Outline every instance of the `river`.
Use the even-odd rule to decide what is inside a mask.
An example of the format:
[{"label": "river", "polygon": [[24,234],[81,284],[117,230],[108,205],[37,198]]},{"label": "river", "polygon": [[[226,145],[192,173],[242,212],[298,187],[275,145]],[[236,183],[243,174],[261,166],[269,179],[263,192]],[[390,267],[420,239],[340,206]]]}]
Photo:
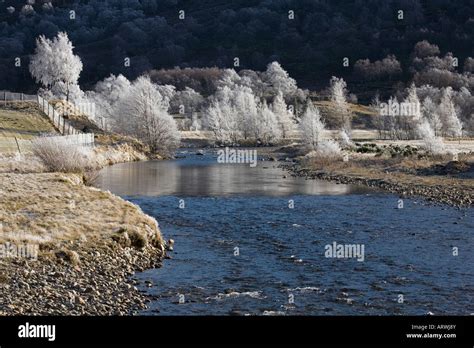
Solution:
[{"label": "river", "polygon": [[154,298],[142,315],[409,315],[443,314],[466,315],[474,313],[474,220],[472,210],[461,210],[445,206],[432,206],[419,199],[404,199],[402,209],[397,196],[367,188],[292,177],[279,168],[276,162],[259,162],[255,168],[245,164],[217,164],[215,151],[207,151],[198,156],[195,150],[183,149],[176,160],[118,164],[101,170],[97,185],[139,205],[144,212],[156,218],[165,237],[175,239],[174,251],[160,269],[152,269],[136,275],[140,288]]}]

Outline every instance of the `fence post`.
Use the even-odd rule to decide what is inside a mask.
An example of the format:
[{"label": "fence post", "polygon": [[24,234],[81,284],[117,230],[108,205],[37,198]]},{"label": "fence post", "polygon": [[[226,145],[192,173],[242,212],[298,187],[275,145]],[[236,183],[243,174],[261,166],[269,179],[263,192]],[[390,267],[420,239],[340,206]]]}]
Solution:
[{"label": "fence post", "polygon": [[19,143],[17,139],[17,137],[14,137],[18,150],[18,151],[21,155],[21,151]]}]

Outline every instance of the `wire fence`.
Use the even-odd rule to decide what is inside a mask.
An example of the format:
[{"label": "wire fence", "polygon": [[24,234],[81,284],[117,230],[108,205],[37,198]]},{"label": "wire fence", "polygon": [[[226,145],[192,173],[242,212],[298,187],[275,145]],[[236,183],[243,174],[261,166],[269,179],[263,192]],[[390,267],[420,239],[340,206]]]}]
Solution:
[{"label": "wire fence", "polygon": [[7,102],[16,101],[34,101],[37,99],[37,95],[32,95],[21,93],[17,93],[6,91],[0,91],[0,101],[4,103],[5,105]]},{"label": "wire fence", "polygon": [[[11,154],[18,153],[23,154],[32,152],[33,147],[35,139],[23,139],[15,137],[0,137],[0,153],[7,154]],[[80,134],[48,137],[48,139],[57,139],[66,143],[67,143],[67,146],[90,146],[94,145],[94,133],[84,133]]]},{"label": "wire fence", "polygon": [[53,105],[43,98],[39,96],[36,96],[40,109],[48,116],[54,125],[59,131],[62,135],[71,135],[82,134],[82,132],[76,129],[61,115],[54,109]]}]

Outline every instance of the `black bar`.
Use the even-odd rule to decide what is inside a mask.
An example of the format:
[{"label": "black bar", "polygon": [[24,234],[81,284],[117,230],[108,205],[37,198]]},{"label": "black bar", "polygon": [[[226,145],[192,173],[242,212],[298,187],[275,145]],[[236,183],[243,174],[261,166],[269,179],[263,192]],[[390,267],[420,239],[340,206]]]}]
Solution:
[{"label": "black bar", "polygon": [[[429,316],[423,317],[345,317],[341,316],[327,317],[211,317],[161,317],[5,317],[0,319],[1,334],[0,343],[2,348],[12,345],[45,344],[149,344],[227,344],[234,343],[273,344],[277,343],[292,346],[296,344],[407,344],[419,346],[472,346],[473,340],[474,317]],[[18,338],[19,326],[27,323],[37,325],[55,325],[55,342],[50,342],[45,338]],[[456,338],[407,338],[407,334],[424,333],[456,334]],[[438,325],[457,325],[453,330],[437,329]],[[426,330],[414,329],[411,325],[426,326]],[[431,330],[429,325],[436,325]]]}]

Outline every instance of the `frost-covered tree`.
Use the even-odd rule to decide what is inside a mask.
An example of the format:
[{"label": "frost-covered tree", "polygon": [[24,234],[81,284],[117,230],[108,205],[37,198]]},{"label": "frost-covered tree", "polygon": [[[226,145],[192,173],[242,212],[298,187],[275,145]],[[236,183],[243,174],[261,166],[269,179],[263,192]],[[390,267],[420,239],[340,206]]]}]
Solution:
[{"label": "frost-covered tree", "polygon": [[427,119],[433,130],[435,135],[437,136],[441,134],[442,125],[439,114],[438,105],[435,103],[433,101],[430,97],[426,97],[423,102],[422,104],[421,111],[422,109],[423,118]]},{"label": "frost-covered tree", "polygon": [[474,58],[470,57],[468,57],[465,59],[464,66],[464,72],[469,73],[474,73]]},{"label": "frost-covered tree", "polygon": [[312,101],[308,99],[305,110],[300,120],[299,126],[301,133],[303,143],[311,150],[316,150],[319,144],[322,140],[325,132],[325,125],[322,119],[318,108],[313,105]]},{"label": "frost-covered tree", "polygon": [[442,129],[443,135],[449,137],[458,137],[462,136],[462,124],[458,116],[458,111],[455,106],[453,100],[452,92],[452,88],[448,87],[443,90],[443,93],[439,107],[439,112],[441,121],[443,126]]},{"label": "frost-covered tree", "polygon": [[239,86],[233,90],[232,101],[234,109],[236,113],[236,118],[238,129],[245,140],[246,139],[251,138],[258,139],[259,130],[258,125],[259,120],[258,119],[259,114],[258,111],[258,101],[249,87]]},{"label": "frost-covered tree", "polygon": [[239,138],[238,132],[239,132],[238,125],[237,112],[231,102],[232,92],[229,87],[225,86],[219,89],[215,96],[212,98],[209,106],[205,112],[205,124],[207,128],[213,132],[216,141],[221,144],[233,144],[237,142]]},{"label": "frost-covered tree", "polygon": [[193,112],[199,111],[205,100],[203,96],[191,88],[187,87],[182,91],[177,91],[172,98],[170,102],[170,111],[173,113],[187,115],[191,116]]},{"label": "frost-covered tree", "polygon": [[339,133],[339,141],[342,147],[345,148],[351,147],[353,144],[351,140],[349,135],[345,129],[341,129]]},{"label": "frost-covered tree", "polygon": [[170,102],[170,114],[179,114],[185,117],[185,119],[182,125],[183,129],[188,130],[192,127],[195,129],[200,127],[198,118],[197,117],[197,112],[200,111],[205,102],[205,98],[201,94],[197,92],[191,88],[187,87],[182,91],[177,91],[172,98]]},{"label": "frost-covered tree", "polygon": [[[430,119],[428,117],[424,117],[427,110],[421,107],[416,88],[413,83],[408,90],[408,95],[404,102],[410,106],[411,116],[410,124],[414,131],[415,136],[423,140],[423,145],[427,151],[433,154],[440,154],[446,152],[441,138],[436,136],[434,129],[430,123]],[[428,99],[428,106],[424,103],[426,107],[431,107]],[[431,117],[435,117],[433,114]]]},{"label": "frost-covered tree", "polygon": [[429,153],[437,155],[445,153],[446,151],[444,144],[441,137],[436,136],[434,131],[427,119],[421,119],[416,125],[416,130],[419,138],[423,139],[423,146]]},{"label": "frost-covered tree", "polygon": [[238,85],[240,84],[241,80],[241,78],[234,69],[225,69],[221,77],[217,82],[216,84],[218,89],[223,89],[221,88],[227,87],[231,89],[233,89]]},{"label": "frost-covered tree", "polygon": [[251,142],[255,144],[268,144],[278,142],[282,136],[277,117],[273,111],[269,108],[265,101],[261,102],[253,93],[249,87],[237,85],[232,89],[227,86],[221,87],[211,99],[209,107],[204,113],[205,123],[208,129],[212,131],[217,142],[224,144],[234,144],[242,141],[246,143]]},{"label": "frost-covered tree", "polygon": [[428,41],[424,40],[417,43],[414,48],[413,55],[418,58],[425,58],[431,56],[436,56],[440,54],[439,46],[432,44],[431,45]]},{"label": "frost-covered tree", "polygon": [[65,32],[60,32],[52,41],[43,36],[38,37],[36,44],[37,44],[35,53],[32,57],[29,66],[30,72],[37,82],[41,83],[46,88],[51,90],[57,97],[65,97],[68,101],[72,90],[73,91],[81,90],[77,84],[83,65],[80,57],[73,53],[73,46]]},{"label": "frost-covered tree", "polygon": [[347,101],[347,87],[346,83],[342,78],[332,77],[330,81],[330,97],[333,104],[335,117],[341,129],[345,130],[350,137],[351,129],[352,117],[352,113],[349,105]]},{"label": "frost-covered tree", "polygon": [[239,82],[242,85],[251,88],[255,96],[261,98],[265,96],[266,90],[267,85],[263,82],[261,78],[261,74],[255,71],[251,70],[244,69],[244,70],[239,71],[239,75],[241,78]]},{"label": "frost-covered tree", "polygon": [[257,141],[264,145],[269,145],[275,143],[279,141],[282,135],[281,130],[278,123],[277,117],[273,111],[269,108],[266,102],[264,102],[259,106],[255,134]]},{"label": "frost-covered tree", "polygon": [[118,109],[120,116],[119,126],[123,132],[134,136],[148,144],[152,151],[167,155],[171,153],[179,146],[180,136],[174,119],[169,115],[167,111],[169,104],[167,97],[162,95],[156,85],[152,83],[149,77],[141,76],[132,84],[127,97],[121,99]]},{"label": "frost-covered tree", "polygon": [[272,106],[272,111],[276,116],[277,120],[283,139],[286,139],[294,131],[296,126],[293,115],[288,109],[287,105],[284,100],[283,93],[280,91],[274,99]]},{"label": "frost-covered tree", "polygon": [[406,98],[404,102],[406,104],[401,106],[409,109],[407,110],[401,110],[403,114],[403,116],[409,116],[416,120],[420,119],[422,115],[421,110],[421,105],[417,92],[416,86],[413,83],[408,89],[407,97]]},{"label": "frost-covered tree", "polygon": [[96,84],[93,91],[86,91],[85,101],[94,106],[95,116],[98,125],[105,129],[111,128],[113,130],[118,130],[118,117],[117,108],[121,100],[128,97],[128,95],[131,85],[130,81],[121,74],[117,76],[111,74],[110,76],[101,81]]},{"label": "frost-covered tree", "polygon": [[281,91],[285,97],[293,95],[296,93],[297,89],[296,81],[290,77],[287,71],[285,71],[277,61],[268,64],[266,71],[262,75],[262,79],[267,85],[267,93],[271,95],[276,95]]},{"label": "frost-covered tree", "polygon": [[155,84],[156,87],[163,99],[163,105],[168,112],[171,104],[171,101],[175,95],[176,93],[176,89],[174,86],[170,85],[159,85]]},{"label": "frost-covered tree", "polygon": [[30,15],[35,13],[35,11],[32,5],[31,4],[27,4],[22,7],[21,12],[22,15]]}]

